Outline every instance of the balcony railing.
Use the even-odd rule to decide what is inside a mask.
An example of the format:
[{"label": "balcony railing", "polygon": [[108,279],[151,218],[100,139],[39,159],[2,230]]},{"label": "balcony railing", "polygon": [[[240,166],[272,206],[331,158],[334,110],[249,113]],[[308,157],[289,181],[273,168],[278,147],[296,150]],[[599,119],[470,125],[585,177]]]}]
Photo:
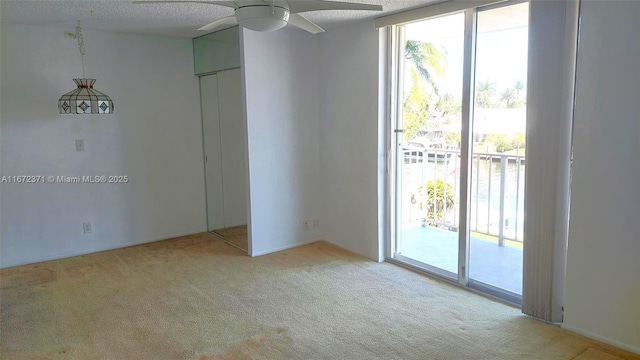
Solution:
[{"label": "balcony railing", "polygon": [[[525,156],[500,153],[476,152],[472,156],[472,165],[470,203],[470,226],[472,233],[494,239],[502,246],[506,241],[523,242],[524,206],[524,178]],[[429,224],[454,230],[459,227],[459,192],[460,150],[453,150],[414,148],[404,148],[403,153],[403,223],[421,221],[424,225]],[[428,197],[426,190],[430,182],[434,185],[442,181],[451,192],[454,199],[452,207],[445,201],[441,201],[442,212],[438,212],[437,196]]]}]

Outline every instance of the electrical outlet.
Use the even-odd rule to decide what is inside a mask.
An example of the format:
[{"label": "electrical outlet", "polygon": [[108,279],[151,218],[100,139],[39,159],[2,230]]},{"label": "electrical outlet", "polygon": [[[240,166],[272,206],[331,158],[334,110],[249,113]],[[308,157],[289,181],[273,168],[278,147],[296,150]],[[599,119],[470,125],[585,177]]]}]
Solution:
[{"label": "electrical outlet", "polygon": [[79,140],[75,140],[76,147],[76,151],[85,151],[85,147],[84,140],[82,139],[77,139]]},{"label": "electrical outlet", "polygon": [[83,230],[84,234],[91,234],[92,232],[92,223],[90,222],[87,222],[83,223]]},{"label": "electrical outlet", "polygon": [[308,220],[304,220],[303,225],[303,229],[305,230],[309,230],[309,222]]}]

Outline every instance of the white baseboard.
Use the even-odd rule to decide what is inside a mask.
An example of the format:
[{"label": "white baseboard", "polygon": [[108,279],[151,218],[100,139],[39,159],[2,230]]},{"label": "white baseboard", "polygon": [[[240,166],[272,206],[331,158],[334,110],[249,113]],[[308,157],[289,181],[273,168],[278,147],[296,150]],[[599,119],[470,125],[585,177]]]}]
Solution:
[{"label": "white baseboard", "polygon": [[612,339],[587,331],[568,325],[563,324],[560,326],[564,329],[578,334],[607,344],[615,346],[621,349],[635,353],[640,354],[640,347],[635,346],[628,344]]},{"label": "white baseboard", "polygon": [[172,235],[162,236],[158,238],[149,240],[143,240],[143,241],[104,247],[88,251],[75,251],[58,254],[51,256],[47,256],[34,259],[21,259],[14,261],[2,261],[0,268],[6,268],[25,265],[42,262],[62,259],[72,257],[85,255],[112,250],[134,246],[160,241],[166,240],[178,237],[196,234],[207,231],[205,230],[196,232],[180,233]]},{"label": "white baseboard", "polygon": [[302,242],[290,244],[266,250],[256,252],[252,252],[250,255],[251,257],[255,257],[264,255],[289,249],[313,243],[319,241],[321,241],[321,239],[313,239],[315,240],[310,240]]}]

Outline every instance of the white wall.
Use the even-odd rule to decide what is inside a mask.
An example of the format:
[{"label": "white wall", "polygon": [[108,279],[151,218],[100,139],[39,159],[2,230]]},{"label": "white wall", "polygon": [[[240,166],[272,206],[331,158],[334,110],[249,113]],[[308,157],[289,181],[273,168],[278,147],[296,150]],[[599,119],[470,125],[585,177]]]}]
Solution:
[{"label": "white wall", "polygon": [[[64,93],[74,88],[73,77],[81,77],[80,55],[75,40],[64,37],[64,30],[2,23],[1,28],[1,156],[1,175],[70,175],[127,175],[131,179],[129,184],[2,184],[1,221],[1,266],[4,267],[125,246],[206,230],[201,128],[198,82],[194,75],[191,40],[159,37],[85,31],[87,75],[97,79],[95,88],[110,95],[114,101],[115,115],[58,115],[57,99]],[[75,152],[75,139],[85,139],[86,152]],[[83,235],[82,222],[93,222],[93,234]]]},{"label": "white wall", "polygon": [[[245,83],[250,193],[250,213],[251,255],[255,256],[295,246],[322,238],[320,228],[313,228],[313,219],[319,219],[321,208],[320,145],[318,136],[320,124],[320,102],[317,37],[300,30],[287,28],[276,32],[260,33],[242,29],[242,66]],[[310,220],[309,230],[303,230],[304,219]]]},{"label": "white wall", "polygon": [[322,153],[322,180],[324,197],[323,228],[326,240],[377,261],[383,257],[378,237],[378,184],[379,175],[378,168],[379,150],[384,156],[384,149],[378,149],[378,82],[379,36],[370,20],[343,27],[329,30],[320,36],[321,107],[322,121],[320,137]]},{"label": "white wall", "polygon": [[574,123],[574,159],[572,172],[571,207],[568,252],[564,327],[569,329],[640,353],[640,232],[638,228],[640,216],[640,101],[640,2],[609,2],[583,1],[581,8],[581,29],[577,71],[576,105]]}]

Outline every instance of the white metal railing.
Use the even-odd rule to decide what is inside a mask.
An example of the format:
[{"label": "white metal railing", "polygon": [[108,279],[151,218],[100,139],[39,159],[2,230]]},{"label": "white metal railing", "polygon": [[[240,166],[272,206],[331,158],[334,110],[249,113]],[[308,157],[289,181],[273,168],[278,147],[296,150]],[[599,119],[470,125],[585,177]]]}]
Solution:
[{"label": "white metal railing", "polygon": [[[524,205],[523,198],[525,155],[509,155],[501,153],[473,152],[471,161],[472,165],[470,203],[470,231],[497,238],[499,245],[503,246],[506,240],[523,242]],[[403,222],[428,221],[442,227],[458,229],[459,199],[460,150],[412,148],[403,148],[403,196],[410,196],[410,201],[403,210]],[[454,206],[450,206],[444,201],[443,217],[437,218],[437,196],[432,196],[432,203],[428,204],[427,188],[430,181],[434,184],[434,192],[437,191],[438,179],[443,182],[443,192],[447,187],[453,190]],[[430,208],[436,216],[428,217]],[[421,210],[419,204],[423,204]]]}]

